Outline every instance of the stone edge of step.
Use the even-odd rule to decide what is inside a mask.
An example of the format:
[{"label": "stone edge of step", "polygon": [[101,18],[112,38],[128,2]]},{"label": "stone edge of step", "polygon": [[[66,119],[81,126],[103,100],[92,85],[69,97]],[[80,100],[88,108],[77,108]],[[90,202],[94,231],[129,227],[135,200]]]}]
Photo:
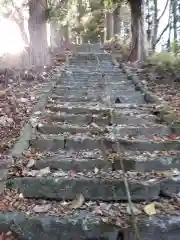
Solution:
[{"label": "stone edge of step", "polygon": [[[83,240],[95,239],[118,240],[116,239],[135,240],[136,238],[132,226],[126,228],[122,228],[117,226],[113,226],[112,224],[104,223],[98,216],[94,217],[86,212],[80,211],[75,213],[70,216],[72,217],[68,219],[66,216],[62,217],[53,217],[42,214],[34,216],[30,216],[23,213],[19,211],[11,213],[12,212],[0,212],[0,231],[3,232],[9,229],[20,237],[17,239],[25,239],[27,240],[31,239],[36,240],[42,239],[47,240],[51,239],[53,240],[64,239],[64,237],[68,240],[75,239],[73,240],[85,239]],[[172,239],[178,240],[180,231],[180,216],[170,216],[166,217],[162,215],[158,216],[145,217],[140,221],[138,223],[138,228],[140,235],[141,239],[152,240],[163,239],[167,240]],[[41,231],[37,230],[41,228]],[[52,226],[56,226],[55,228]]]},{"label": "stone edge of step", "polygon": [[10,154],[11,157],[19,157],[23,152],[25,150],[29,147],[29,142],[28,142],[30,138],[33,134],[35,129],[33,127],[30,121],[30,118],[31,118],[35,115],[33,114],[38,111],[43,112],[45,108],[45,106],[48,100],[48,98],[51,93],[51,92],[55,85],[57,80],[57,77],[56,80],[52,78],[52,81],[49,83],[47,88],[45,89],[49,90],[43,94],[37,103],[34,107],[32,113],[28,121],[24,126],[20,133],[20,135],[17,142],[16,142],[11,151]]},{"label": "stone edge of step", "polygon": [[[30,117],[29,119],[24,125],[16,142],[10,151],[8,156],[10,160],[8,160],[6,164],[3,165],[3,169],[0,170],[0,191],[1,193],[4,192],[5,183],[6,183],[8,176],[8,166],[13,163],[13,158],[16,157],[20,157],[25,150],[28,149],[29,145],[29,139],[33,136],[34,130],[34,129],[31,123],[30,122]],[[43,111],[45,107],[45,105],[48,99],[48,97],[57,81],[59,81],[58,76],[59,78],[59,74],[55,73],[54,76],[51,77],[51,81],[44,87],[42,89],[42,94],[40,94],[40,98],[36,104],[33,108],[32,112],[31,117],[34,116],[37,111]],[[4,172],[3,177],[2,176],[1,172]],[[44,95],[43,93],[44,91]]]},{"label": "stone edge of step", "polygon": [[[79,193],[79,189],[81,189],[81,192],[87,200],[120,201],[128,200],[126,195],[125,197],[125,192],[124,181],[119,179],[103,179],[95,176],[91,178],[87,176],[82,176],[68,177],[68,175],[64,177],[55,176],[50,176],[28,177],[17,177],[10,179],[7,183],[7,188],[12,189],[18,189],[22,192],[25,197],[30,198],[42,198],[54,200],[58,201],[64,199],[69,200],[73,200]],[[131,191],[132,201],[151,201],[157,199],[161,197],[172,197],[179,193],[180,181],[177,177],[165,177],[157,179],[152,178],[147,181],[128,181]],[[68,193],[65,185],[69,188]],[[140,192],[137,194],[137,190]],[[101,188],[99,189],[99,185]]]}]

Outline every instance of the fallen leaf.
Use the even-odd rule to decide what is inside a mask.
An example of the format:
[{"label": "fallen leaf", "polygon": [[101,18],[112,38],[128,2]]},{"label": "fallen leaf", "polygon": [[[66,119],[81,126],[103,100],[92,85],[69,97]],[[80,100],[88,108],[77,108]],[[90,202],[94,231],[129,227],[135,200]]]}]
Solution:
[{"label": "fallen leaf", "polygon": [[172,133],[168,135],[168,139],[175,140],[177,138],[176,134],[172,134]]},{"label": "fallen leaf", "polygon": [[28,162],[26,167],[29,168],[33,167],[35,164],[36,163],[34,159],[30,159],[29,162]]},{"label": "fallen leaf", "polygon": [[99,170],[96,166],[94,169],[94,173],[96,174],[99,173]]},{"label": "fallen leaf", "polygon": [[45,167],[47,168],[40,169],[38,173],[38,176],[42,176],[50,173],[51,172],[49,167]]},{"label": "fallen leaf", "polygon": [[44,213],[49,212],[47,211],[51,208],[51,204],[48,204],[44,205],[36,205],[33,209],[34,212],[37,213]]},{"label": "fallen leaf", "polygon": [[148,215],[150,216],[156,214],[155,206],[156,202],[153,202],[149,204],[144,207],[144,212]]},{"label": "fallen leaf", "polygon": [[83,195],[81,194],[77,196],[77,198],[72,201],[68,206],[69,207],[72,209],[76,209],[81,207],[85,201],[85,199]]}]

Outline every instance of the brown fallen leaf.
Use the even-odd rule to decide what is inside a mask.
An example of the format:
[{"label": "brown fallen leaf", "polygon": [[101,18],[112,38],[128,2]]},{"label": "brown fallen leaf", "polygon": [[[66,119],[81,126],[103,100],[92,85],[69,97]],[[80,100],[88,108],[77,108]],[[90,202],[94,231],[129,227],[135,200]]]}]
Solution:
[{"label": "brown fallen leaf", "polygon": [[73,200],[68,206],[68,207],[72,209],[76,209],[81,207],[85,201],[85,199],[83,195],[81,194],[80,194],[76,197],[77,198]]},{"label": "brown fallen leaf", "polygon": [[6,88],[8,89],[1,90],[0,93],[0,98],[4,97],[6,94],[10,89],[11,88]]},{"label": "brown fallen leaf", "polygon": [[155,206],[156,202],[153,202],[149,204],[144,207],[144,212],[148,215],[150,216],[156,214]]},{"label": "brown fallen leaf", "polygon": [[0,233],[0,240],[11,240],[15,239],[12,234],[12,232],[8,231],[10,232],[4,233]]},{"label": "brown fallen leaf", "polygon": [[47,211],[51,208],[51,204],[47,204],[43,205],[36,205],[33,209],[34,212],[37,213],[44,213],[49,212]]}]

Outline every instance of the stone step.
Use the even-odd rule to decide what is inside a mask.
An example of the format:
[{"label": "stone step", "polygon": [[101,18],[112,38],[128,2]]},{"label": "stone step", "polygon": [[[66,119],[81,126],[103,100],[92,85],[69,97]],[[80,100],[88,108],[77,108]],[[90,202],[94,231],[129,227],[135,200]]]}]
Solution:
[{"label": "stone step", "polygon": [[[67,106],[67,102],[65,104],[61,103],[62,104],[53,105],[55,104],[48,104],[46,107],[46,109],[49,109],[50,111],[59,112],[57,111],[63,112],[77,114],[105,114],[109,111],[108,110],[105,106],[104,108],[100,106],[99,108],[95,107],[95,106],[93,107],[91,103],[91,105],[85,104],[87,105],[82,106],[83,102],[81,102],[73,103],[68,104],[69,106]],[[70,105],[71,104],[71,107]]]},{"label": "stone step", "polygon": [[113,164],[113,169],[118,170],[118,169],[122,169],[120,160],[121,162],[123,159],[123,164],[125,171],[129,171],[133,170],[138,172],[142,172],[161,171],[168,171],[171,169],[176,169],[180,170],[180,159],[179,154],[176,156],[168,154],[170,155],[168,156],[158,156],[156,153],[155,156],[151,158],[143,157],[143,154],[136,156],[135,154],[131,156],[133,157],[128,157],[124,156],[120,158],[119,156],[114,157]]},{"label": "stone step", "polygon": [[102,169],[105,171],[112,169],[112,163],[111,161],[107,161],[99,157],[95,158],[81,158],[77,156],[76,158],[70,157],[60,155],[60,157],[57,153],[56,156],[49,157],[45,157],[40,160],[36,161],[34,165],[33,164],[32,169],[36,169],[39,170],[48,167],[52,170],[57,170],[61,169],[64,171],[72,171],[81,172],[94,171],[96,168],[100,170]]},{"label": "stone step", "polygon": [[[103,71],[90,71],[87,69],[80,69],[82,68],[77,69],[73,69],[73,71],[72,72],[72,68],[67,68],[65,74],[63,75],[69,79],[73,78],[72,77],[72,75],[75,79],[80,80],[82,76],[82,78],[86,78],[90,77],[95,80],[97,81],[97,77],[101,77],[103,73],[101,72]],[[127,81],[127,77],[122,71],[118,69],[117,71],[112,71],[110,75],[110,73],[106,73],[105,76],[111,76],[119,79],[123,78],[124,80],[119,81],[119,85],[120,84],[124,81],[124,82],[129,83],[129,81]],[[62,76],[61,79],[63,80]]]},{"label": "stone step", "polygon": [[[123,81],[120,79],[114,81],[114,79],[112,79],[112,81],[105,82],[107,81],[102,81],[101,77],[99,76],[87,76],[87,75],[83,77],[81,76],[73,76],[72,74],[72,79],[68,79],[68,80],[63,78],[62,79],[56,87],[62,87],[71,88],[72,86],[76,86],[75,87],[83,84],[83,88],[88,86],[93,87],[92,84],[97,85],[109,87],[109,86],[111,87],[116,86],[121,87],[125,87],[125,86],[130,88],[135,89],[134,85],[126,81]],[[64,79],[64,81],[62,80]]]},{"label": "stone step", "polygon": [[[127,196],[123,178],[123,174],[121,171],[115,172],[102,172],[96,173],[92,172],[84,173],[79,173],[63,172],[62,170],[50,173],[43,176],[41,175],[40,171],[31,170],[28,173],[29,176],[21,177],[16,177],[10,180],[10,182],[7,181],[7,187],[18,189],[22,193],[24,197],[29,198],[53,200],[71,200],[75,199],[78,194],[82,194],[86,200],[119,201],[128,201]],[[159,199],[160,193],[161,191],[166,192],[166,187],[172,186],[173,187],[170,194],[177,193],[176,189],[179,185],[179,182],[175,181],[170,182],[165,178],[158,176],[154,174],[145,175],[133,172],[129,172],[126,174],[130,191],[132,201],[149,201]]]},{"label": "stone step", "polygon": [[19,211],[9,212],[0,212],[0,232],[4,232],[8,229],[21,236],[17,239],[22,239],[31,240],[29,239],[37,240],[41,239],[46,240],[58,240],[63,239],[72,240],[80,240],[78,239],[86,240],[97,239],[112,240],[116,240],[118,236],[120,228],[104,222],[102,221],[102,217],[94,214],[91,211],[91,209],[87,210],[79,210],[70,212],[70,213],[59,216],[53,216],[45,214],[36,214],[29,215],[25,213]]},{"label": "stone step", "polygon": [[[92,171],[96,168],[98,169],[102,169],[105,171],[108,169],[117,170],[121,170],[121,161],[123,161],[123,164],[125,171],[150,172],[153,171],[168,171],[171,169],[176,169],[180,170],[180,152],[173,151],[172,153],[166,151],[158,153],[153,151],[152,153],[148,152],[136,153],[135,151],[131,152],[127,152],[120,156],[112,154],[107,154],[103,155],[100,150],[94,151],[84,150],[86,151],[78,151],[80,152],[74,151],[59,151],[52,155],[46,155],[36,161],[34,165],[30,168],[35,169],[41,169],[47,167],[53,170],[61,169],[64,171],[68,171],[72,170],[77,172]],[[25,158],[22,161],[27,162],[30,160]]]},{"label": "stone step", "polygon": [[43,134],[59,134],[68,132],[69,133],[74,134],[79,132],[80,133],[89,133],[89,134],[93,131],[98,131],[104,133],[112,132],[112,131],[117,134],[117,136],[122,137],[130,135],[130,136],[145,135],[151,135],[155,133],[159,136],[163,136],[163,135],[171,133],[170,129],[167,128],[167,126],[161,125],[153,125],[149,127],[144,126],[138,127],[132,127],[127,125],[123,126],[122,125],[110,127],[101,128],[97,126],[91,125],[79,126],[79,125],[59,124],[47,124],[39,123],[37,126],[37,131]]},{"label": "stone step", "polygon": [[[114,103],[111,108],[109,106],[109,108],[103,103],[94,103],[76,102],[71,103],[66,102],[62,102],[59,104],[47,104],[46,107],[48,109],[51,111],[59,112],[57,111],[63,112],[77,114],[103,114],[108,115],[111,109],[112,109],[115,115],[118,110],[120,113],[120,110],[128,113],[128,115],[133,115],[133,113],[137,115],[140,111],[141,110],[136,110],[136,106],[139,106],[136,104],[137,105],[133,105],[130,103],[124,103],[118,104]],[[133,110],[134,108],[134,112]]]},{"label": "stone step", "polygon": [[134,86],[130,84],[124,84],[126,83],[121,84],[115,83],[116,84],[108,83],[104,83],[101,81],[97,81],[92,83],[91,81],[86,81],[88,82],[78,82],[80,83],[75,82],[71,82],[63,83],[59,85],[56,85],[56,89],[61,90],[79,90],[80,85],[82,90],[92,89],[92,90],[96,88],[108,88],[110,90],[114,90],[116,89],[121,91],[121,88],[123,88],[123,90],[131,91],[135,91]]},{"label": "stone step", "polygon": [[66,96],[62,95],[61,96],[59,95],[53,94],[51,97],[51,99],[49,99],[49,102],[53,102],[53,101],[57,103],[66,101],[69,102],[98,102],[100,98],[101,97],[91,96],[93,97],[85,96],[83,98],[83,96],[71,95]]},{"label": "stone step", "polygon": [[[49,100],[49,103],[54,103],[58,104],[62,102],[99,102],[105,102],[107,101],[107,97],[105,95],[99,96],[94,95],[92,96],[88,96],[68,95],[70,94],[64,95],[66,94],[62,95],[53,94]],[[132,102],[141,103],[139,104],[144,103],[144,97],[142,97],[139,93],[133,92],[134,93],[129,96],[127,96],[126,93],[120,94],[118,94],[111,96],[111,101],[112,103],[116,103],[120,101],[121,103],[123,102],[130,103]]]},{"label": "stone step", "polygon": [[[108,116],[97,115],[87,114],[89,113],[83,114],[77,114],[62,112],[55,112],[47,111],[45,115],[45,120],[46,120],[50,122],[59,122],[63,123],[65,122],[71,124],[85,125],[89,125],[92,121],[95,123],[100,126],[108,125],[112,122]],[[123,111],[122,114],[116,114],[114,121],[115,124],[125,124],[133,126],[138,126],[145,125],[150,126],[151,123],[154,122],[156,117],[153,115],[141,114],[133,116],[128,116],[128,114],[123,114]]]},{"label": "stone step", "polygon": [[[56,135],[41,135],[36,137],[36,138],[29,140],[29,143],[31,147],[37,149],[41,151],[50,151],[55,152],[61,149],[63,149],[68,150],[73,149],[77,151],[88,149],[93,149],[102,148],[102,143],[104,147],[106,150],[111,149],[117,150],[117,145],[114,140],[110,139],[112,138],[94,136],[94,138],[84,134],[78,134],[76,135],[70,135],[66,136]],[[166,151],[175,150],[179,151],[180,149],[180,141],[178,140],[155,141],[145,140],[141,140],[137,139],[133,140],[129,140],[124,138],[118,138],[117,141],[121,147],[125,150],[135,151],[139,150],[140,151],[147,151],[151,152],[156,151]]]},{"label": "stone step", "polygon": [[[84,208],[70,211],[65,210],[65,214],[57,213],[56,212],[60,203],[56,202],[50,209],[50,212],[54,210],[54,217],[49,213],[33,213],[27,214],[28,208],[24,211],[17,210],[12,212],[6,211],[0,211],[0,232],[4,232],[10,229],[14,233],[20,237],[17,239],[36,240],[42,239],[45,240],[58,240],[66,238],[68,240],[118,240],[137,240],[133,229],[131,220],[127,211],[128,207],[124,204],[115,205],[111,204],[110,206],[103,203],[100,203],[98,207],[96,203],[91,203],[87,202],[87,205],[83,205]],[[157,240],[161,239],[166,240],[179,240],[180,230],[180,215],[173,213],[165,216],[162,210],[161,212],[151,217],[147,217],[142,213],[137,216],[138,229],[141,240]],[[138,209],[139,205],[134,204],[135,208]],[[166,204],[162,204],[162,208],[167,207]],[[43,204],[38,204],[39,207],[43,206]],[[113,216],[109,215],[113,212]],[[103,216],[100,215],[102,211]],[[171,207],[172,203],[168,206]],[[116,214],[117,211],[120,214]]]},{"label": "stone step", "polygon": [[[95,87],[97,88],[91,89],[90,88],[84,89],[79,86],[79,88],[77,89],[66,89],[68,90],[60,89],[54,89],[54,91],[53,92],[58,95],[62,95],[65,94],[72,95],[70,94],[76,95],[76,94],[78,95],[85,96],[89,94],[93,95],[96,94],[97,96],[101,96],[103,92],[104,95],[104,91],[106,93],[107,89],[106,91],[104,88],[102,92],[102,89]],[[134,91],[135,90],[129,91],[126,92],[126,88],[125,86],[124,89],[122,88],[118,90],[117,88],[113,89],[112,88],[110,92],[111,94],[109,95],[113,96],[115,94],[121,96],[123,94],[124,96],[125,92],[126,94],[131,94],[136,92]],[[142,94],[139,92],[137,92],[140,96]],[[122,92],[121,91],[122,89]],[[124,94],[123,93],[124,92]]]},{"label": "stone step", "polygon": [[[78,90],[74,90],[73,87],[70,90],[61,88],[57,88],[53,91],[55,95],[65,96],[68,97],[69,95],[73,95],[78,97],[80,95],[83,97],[87,95],[88,94],[94,95],[96,92],[97,97],[102,96],[102,95],[107,96],[106,91],[107,89],[103,89],[103,93],[101,88],[94,86],[94,89],[90,89],[88,86],[84,91],[83,87],[82,89],[80,84],[77,89]],[[144,95],[137,91],[134,91],[134,89],[128,89],[125,87],[121,89],[116,88],[113,90],[109,88],[108,87],[108,92],[111,91],[109,92],[113,91],[113,94],[109,95],[114,98],[114,93],[116,96],[129,98],[133,97],[131,95],[138,97],[141,96],[144,100]],[[95,88],[95,92],[94,90]]]}]

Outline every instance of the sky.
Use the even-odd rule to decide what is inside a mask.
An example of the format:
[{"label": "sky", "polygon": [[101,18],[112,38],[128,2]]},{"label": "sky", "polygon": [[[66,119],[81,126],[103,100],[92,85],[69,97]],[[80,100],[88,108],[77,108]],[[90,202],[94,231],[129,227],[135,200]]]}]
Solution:
[{"label": "sky", "polygon": [[2,19],[0,22],[0,31],[1,35],[0,40],[0,55],[7,52],[9,53],[16,54],[22,51],[24,47],[24,44],[22,39],[20,35],[20,31],[17,25],[11,21],[6,19]]},{"label": "sky", "polygon": [[[0,32],[2,33],[0,39],[0,55],[7,52],[12,54],[16,54],[22,51],[24,47],[24,44],[22,39],[20,35],[20,31],[17,25],[11,21],[6,19],[1,19],[0,22]],[[158,32],[160,34],[167,23],[168,21],[168,7],[165,13],[160,22]],[[163,10],[167,0],[158,0],[158,8],[160,9],[159,14],[160,15],[161,14]],[[165,33],[161,42],[168,37],[168,33]],[[158,50],[162,50],[161,49],[160,43],[157,47],[158,47]],[[48,33],[49,31],[49,26],[48,28]]]}]

